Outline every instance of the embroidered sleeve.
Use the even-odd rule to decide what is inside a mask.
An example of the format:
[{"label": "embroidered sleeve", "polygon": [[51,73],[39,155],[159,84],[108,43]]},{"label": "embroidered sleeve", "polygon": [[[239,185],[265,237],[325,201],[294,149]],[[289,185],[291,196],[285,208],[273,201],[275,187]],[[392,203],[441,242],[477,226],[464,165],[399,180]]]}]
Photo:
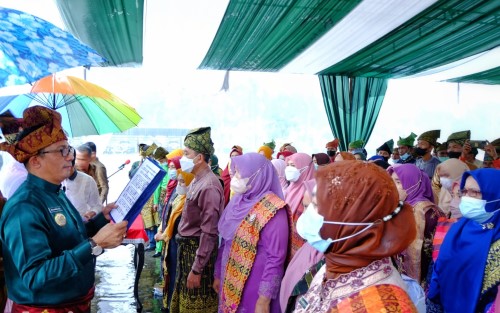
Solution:
[{"label": "embroidered sleeve", "polygon": [[274,276],[271,280],[267,281],[262,281],[259,286],[259,295],[264,296],[268,298],[273,299],[277,298],[279,290],[279,288],[281,284],[281,276]]}]

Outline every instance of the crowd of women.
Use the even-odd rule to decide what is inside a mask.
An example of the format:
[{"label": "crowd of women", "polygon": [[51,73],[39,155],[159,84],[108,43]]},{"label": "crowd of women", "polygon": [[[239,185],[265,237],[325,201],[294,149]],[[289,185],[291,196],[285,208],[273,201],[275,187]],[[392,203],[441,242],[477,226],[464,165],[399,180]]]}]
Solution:
[{"label": "crowd of women", "polygon": [[[232,146],[230,160],[224,170],[219,169],[216,157],[208,161],[208,165],[219,179],[224,191],[224,207],[218,221],[219,246],[211,282],[217,296],[219,312],[491,312],[500,309],[500,212],[500,170],[492,168],[470,169],[465,162],[452,157],[436,167],[437,184],[415,164],[394,164],[388,167],[373,161],[357,160],[352,152],[337,152],[338,140],[328,144],[326,153],[308,154],[299,152],[289,144],[283,145],[274,159],[274,143],[265,144],[255,152],[244,153],[240,146]],[[169,153],[161,147],[142,154],[153,156],[168,170],[167,180],[159,188],[159,226],[154,238],[161,244],[162,268],[164,275],[164,310],[177,311],[170,306],[176,283],[176,263],[181,262],[175,237],[194,175],[182,168],[182,149]]]}]

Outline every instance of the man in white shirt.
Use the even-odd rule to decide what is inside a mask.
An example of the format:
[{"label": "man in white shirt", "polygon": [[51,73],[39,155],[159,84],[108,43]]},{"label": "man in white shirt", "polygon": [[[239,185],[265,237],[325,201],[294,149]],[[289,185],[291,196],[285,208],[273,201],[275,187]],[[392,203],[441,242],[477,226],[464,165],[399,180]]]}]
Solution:
[{"label": "man in white shirt", "polygon": [[102,204],[100,200],[97,185],[94,179],[90,176],[82,172],[76,170],[73,164],[72,172],[70,176],[62,182],[67,197],[79,212],[83,220],[85,221],[93,217],[102,211]]}]

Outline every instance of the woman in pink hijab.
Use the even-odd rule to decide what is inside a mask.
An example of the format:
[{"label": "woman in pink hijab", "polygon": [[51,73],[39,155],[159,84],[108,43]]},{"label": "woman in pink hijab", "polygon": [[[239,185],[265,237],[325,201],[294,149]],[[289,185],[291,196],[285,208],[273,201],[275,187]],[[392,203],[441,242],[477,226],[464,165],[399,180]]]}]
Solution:
[{"label": "woman in pink hijab", "polygon": [[285,201],[289,206],[292,216],[293,221],[291,239],[291,258],[295,253],[305,242],[297,233],[295,228],[296,222],[304,210],[304,207],[302,201],[304,196],[305,190],[304,182],[313,179],[315,170],[311,156],[304,153],[296,153],[284,159],[287,165],[285,172],[285,177],[291,183],[287,189],[285,197]]},{"label": "woman in pink hijab", "polygon": [[[313,277],[325,262],[323,253],[315,249],[310,244],[306,242],[297,251],[287,267],[281,285],[279,298],[281,310],[283,313],[288,312],[292,312],[295,307],[295,303],[297,298],[306,293],[309,288]],[[312,203],[316,204],[316,183],[315,179],[303,182],[305,191],[302,203],[305,208]]]}]

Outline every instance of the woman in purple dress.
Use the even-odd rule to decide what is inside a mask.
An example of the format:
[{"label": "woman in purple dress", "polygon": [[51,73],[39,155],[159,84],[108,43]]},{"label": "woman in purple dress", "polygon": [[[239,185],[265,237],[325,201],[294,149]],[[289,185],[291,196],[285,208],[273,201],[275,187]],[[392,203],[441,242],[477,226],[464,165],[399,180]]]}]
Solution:
[{"label": "woman in purple dress", "polygon": [[231,162],[231,172],[235,173],[231,181],[231,188],[235,193],[225,209],[220,219],[218,227],[222,240],[215,269],[214,289],[219,293],[219,312],[280,312],[278,295],[288,250],[290,220],[288,212],[288,207],[283,200],[282,190],[278,176],[271,162],[258,153],[248,153],[243,155],[234,157]]}]

